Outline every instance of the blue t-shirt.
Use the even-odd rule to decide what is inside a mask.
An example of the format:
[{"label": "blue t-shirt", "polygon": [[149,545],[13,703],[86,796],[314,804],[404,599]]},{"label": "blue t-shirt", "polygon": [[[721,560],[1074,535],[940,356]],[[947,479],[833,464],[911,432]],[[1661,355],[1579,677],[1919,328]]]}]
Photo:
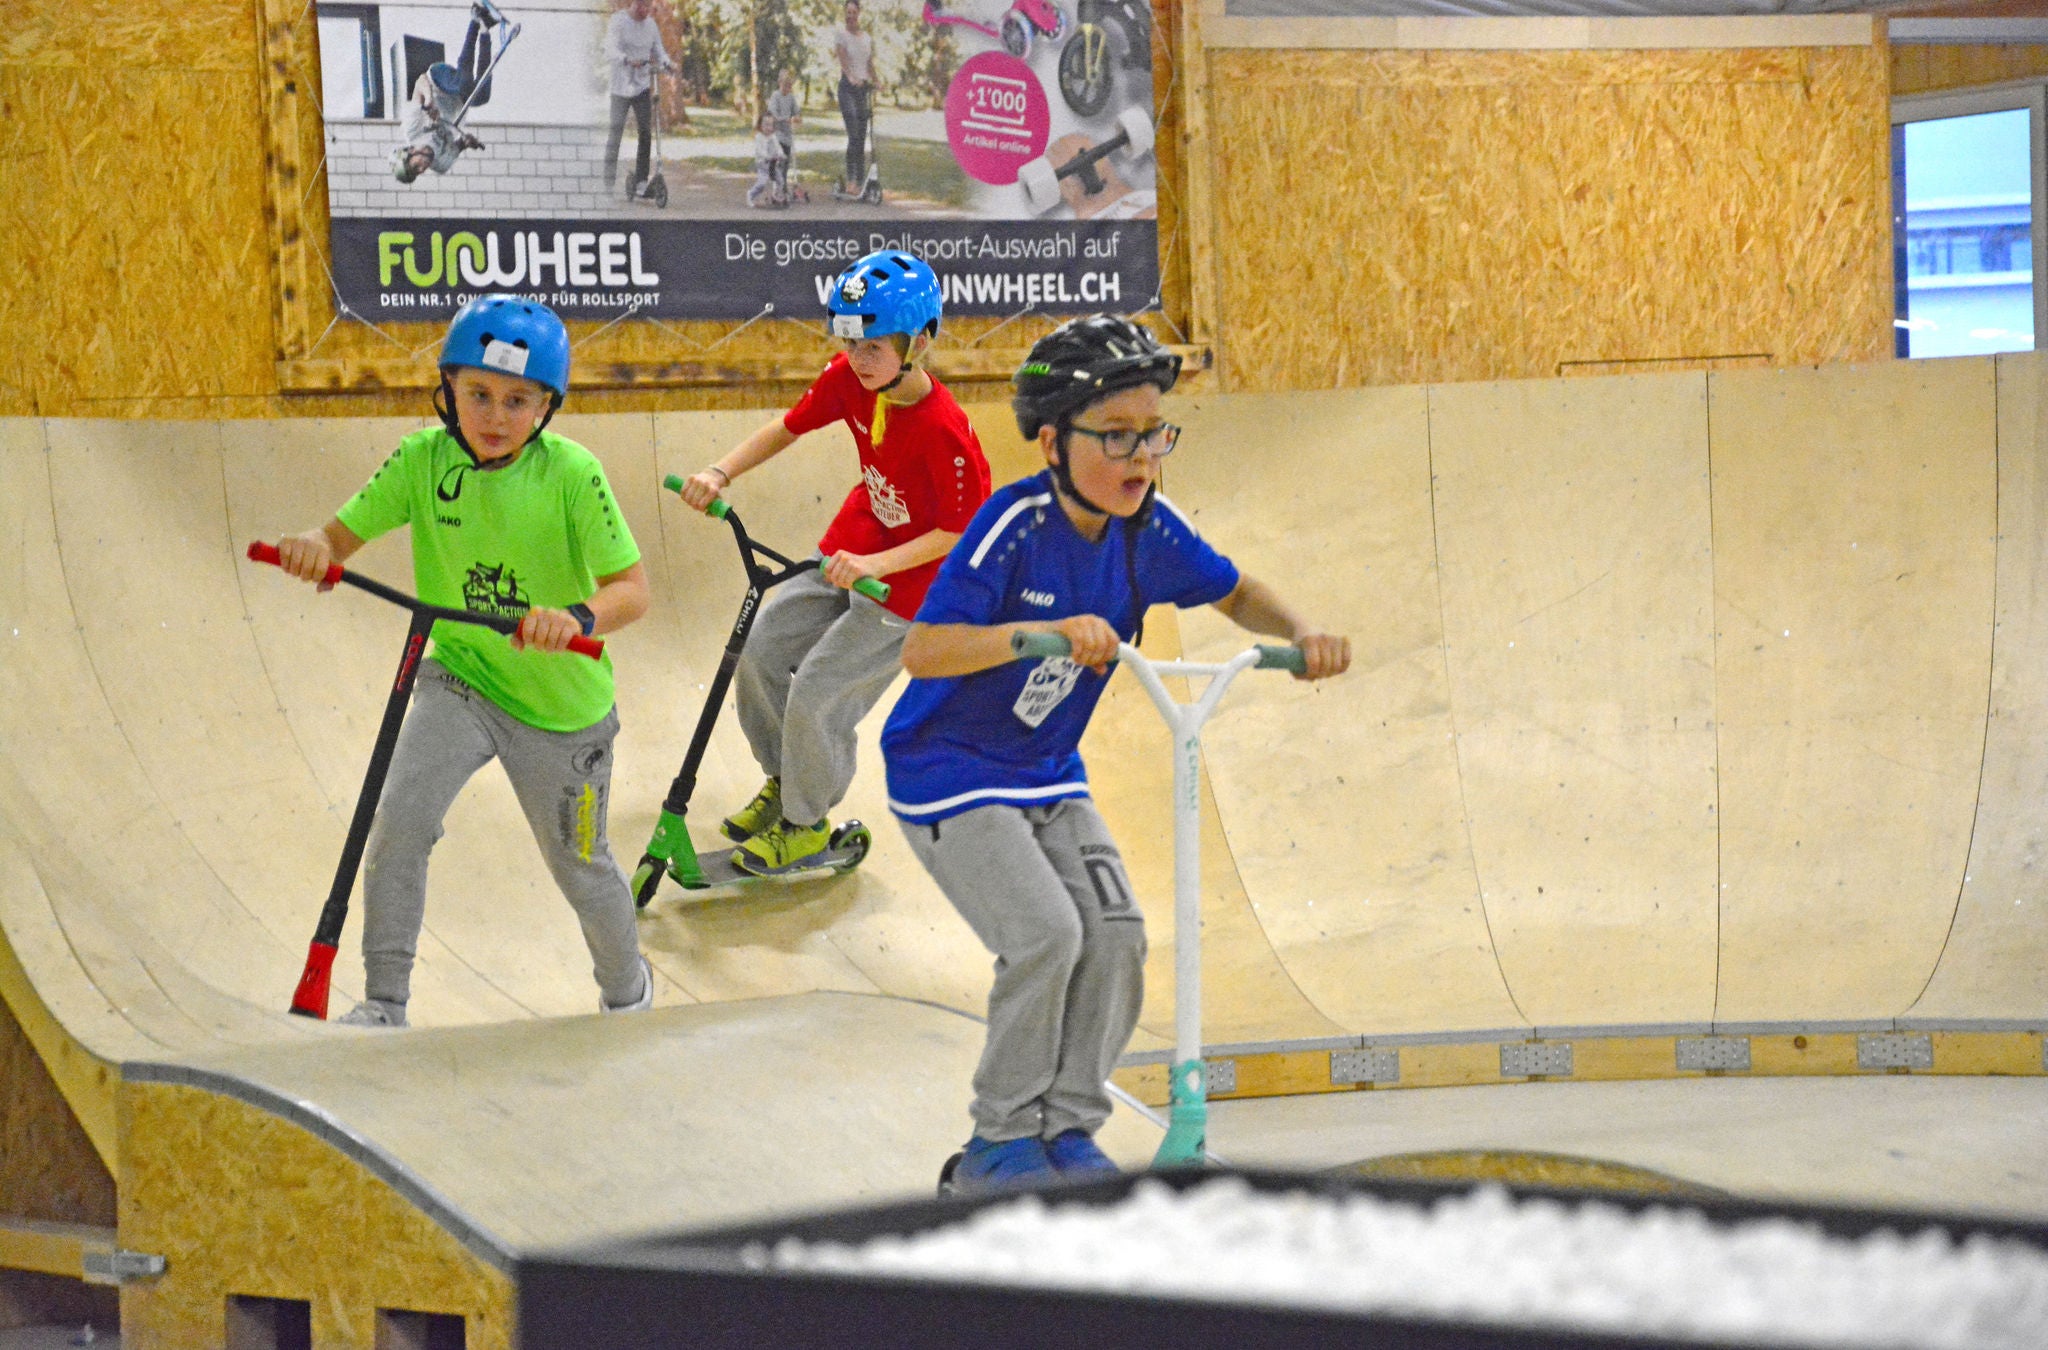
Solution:
[{"label": "blue t-shirt", "polygon": [[[1078,532],[1056,501],[1050,471],[1000,488],[978,511],[940,569],[917,615],[918,623],[988,625],[1095,614],[1107,618],[1126,642],[1134,635],[1143,612],[1130,591],[1134,571],[1145,603],[1192,607],[1225,599],[1239,583],[1236,566],[1206,543],[1183,514],[1161,495],[1137,534],[1135,568],[1125,557],[1132,530],[1123,521],[1114,521],[1098,543]],[[1078,745],[1107,680],[1063,657],[1013,662],[965,676],[912,680],[887,719],[881,740],[891,809],[907,823],[928,823],[996,802],[1024,807],[1088,794]]]}]

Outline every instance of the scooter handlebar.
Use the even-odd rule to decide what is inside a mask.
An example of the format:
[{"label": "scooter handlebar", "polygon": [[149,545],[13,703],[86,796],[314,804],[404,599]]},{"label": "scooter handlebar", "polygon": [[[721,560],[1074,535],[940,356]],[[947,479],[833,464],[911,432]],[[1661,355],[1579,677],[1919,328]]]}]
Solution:
[{"label": "scooter handlebar", "polygon": [[[248,545],[247,555],[251,560],[275,566],[281,566],[281,557],[279,549],[274,545],[256,540]],[[322,580],[325,585],[331,586],[341,583],[345,569],[339,564],[331,564]]]},{"label": "scooter handlebar", "polygon": [[[463,618],[464,611],[450,611],[387,591],[386,598],[399,599],[417,608],[437,611],[450,618],[492,628],[510,635],[517,632],[521,620],[511,620],[502,616],[478,614]],[[606,644],[600,639],[579,635],[569,641],[567,651],[595,660],[602,657]],[[276,546],[260,541],[253,541],[247,546],[246,554],[252,561],[277,566],[281,565],[280,552]],[[326,585],[333,586],[349,579],[348,572],[339,564],[331,564],[323,579]]]},{"label": "scooter handlebar", "polygon": [[[872,577],[861,577],[850,589],[879,603],[885,603],[892,591],[888,584]],[[706,514],[715,519],[725,520],[730,511],[730,505],[722,498],[715,498],[706,509]],[[664,477],[663,484],[667,490],[680,495],[687,481],[679,475],[671,474]]]},{"label": "scooter handlebar", "polygon": [[[1017,631],[1012,634],[1010,644],[1013,655],[1019,658],[1065,657],[1071,655],[1072,645],[1068,638],[1056,632],[1038,631]],[[1287,670],[1296,674],[1306,673],[1306,655],[1299,647],[1286,645],[1258,644],[1259,657],[1255,667]]]}]

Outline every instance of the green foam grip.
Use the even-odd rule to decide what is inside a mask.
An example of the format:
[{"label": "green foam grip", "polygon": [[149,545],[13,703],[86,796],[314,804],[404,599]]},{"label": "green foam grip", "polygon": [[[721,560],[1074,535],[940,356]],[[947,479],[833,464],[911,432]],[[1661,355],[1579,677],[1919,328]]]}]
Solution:
[{"label": "green foam grip", "polygon": [[872,577],[861,577],[851,589],[879,603],[887,602],[891,590],[888,584]]},{"label": "green foam grip", "polygon": [[1257,663],[1258,668],[1273,668],[1286,670],[1298,674],[1306,674],[1306,659],[1301,647],[1258,644],[1260,658]]},{"label": "green foam grip", "polygon": [[1012,634],[1010,644],[1013,655],[1020,658],[1043,657],[1060,657],[1072,655],[1072,644],[1068,638],[1059,633],[1039,631],[1017,631]]}]

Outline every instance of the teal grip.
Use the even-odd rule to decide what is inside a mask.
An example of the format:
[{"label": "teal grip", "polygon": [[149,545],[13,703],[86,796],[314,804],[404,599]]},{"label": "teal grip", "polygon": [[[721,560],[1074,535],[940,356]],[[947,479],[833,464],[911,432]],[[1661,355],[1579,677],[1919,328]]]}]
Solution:
[{"label": "teal grip", "polygon": [[1258,644],[1259,657],[1257,668],[1271,668],[1287,670],[1296,674],[1305,674],[1307,669],[1305,654],[1300,647]]},{"label": "teal grip", "polygon": [[879,603],[885,603],[892,591],[888,584],[872,577],[862,577],[853,585],[852,590]]},{"label": "teal grip", "polygon": [[1018,631],[1011,634],[1010,645],[1014,656],[1021,658],[1071,656],[1072,644],[1068,638],[1056,632],[1032,631]]}]

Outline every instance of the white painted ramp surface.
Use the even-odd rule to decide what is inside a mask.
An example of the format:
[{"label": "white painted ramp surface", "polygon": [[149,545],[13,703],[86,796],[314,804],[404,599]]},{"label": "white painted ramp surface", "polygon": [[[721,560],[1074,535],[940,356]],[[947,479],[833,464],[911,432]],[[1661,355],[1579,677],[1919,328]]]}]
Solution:
[{"label": "white painted ramp surface", "polygon": [[[2048,950],[2037,880],[2046,787],[2042,361],[2027,357],[1714,376],[1684,375],[1186,400],[1167,492],[1226,551],[1355,641],[1354,672],[1316,687],[1257,672],[1240,680],[1208,731],[1204,815],[1208,1040],[1292,1044],[1407,1033],[1898,1018],[2048,1024]],[[315,1104],[509,1242],[610,1224],[613,1200],[525,1217],[489,1197],[514,1158],[422,1126],[410,1101],[433,1095],[589,1141],[595,1196],[699,1194],[669,1218],[730,1217],[725,1175],[751,1169],[760,1121],[787,1122],[803,1162],[747,1192],[763,1208],[922,1184],[960,1137],[989,959],[916,864],[884,809],[873,717],[847,813],[873,825],[876,849],[854,874],[725,897],[664,889],[642,922],[662,1012],[645,1019],[554,1021],[595,1007],[586,952],[501,776],[486,770],[457,804],[435,857],[412,1016],[432,1032],[379,1040],[284,1016],[403,641],[401,613],[350,589],[324,595],[242,559],[244,544],[324,520],[412,424],[307,420],[234,424],[0,421],[0,915],[8,946],[0,991],[87,1060],[213,1073]],[[765,413],[562,418],[604,461],[656,581],[656,612],[612,641],[622,705],[611,844],[628,868],[653,827],[745,584],[730,532],[657,492],[747,434]],[[1151,983],[1139,1047],[1160,1047],[1171,1030],[1169,774],[1164,731],[1133,682],[1116,680],[1087,746],[1093,779],[1153,921]],[[760,539],[799,554],[818,536],[850,477],[851,448],[819,435],[739,484],[732,499]],[[701,840],[759,781],[733,717],[720,720],[692,807]],[[1208,611],[1154,615],[1148,646],[1216,657],[1247,639]],[[670,1191],[597,1141],[624,1120],[678,1142]],[[1032,467],[1002,409],[973,410],[1002,481]],[[866,1145],[891,1159],[844,1164],[840,1143],[896,1098],[917,1107]],[[355,565],[396,585],[410,582],[403,538],[375,542]],[[337,1008],[361,988],[353,922],[337,970]],[[838,1116],[803,1105],[828,1080]],[[1129,1157],[1151,1127],[1118,1125]]]}]

